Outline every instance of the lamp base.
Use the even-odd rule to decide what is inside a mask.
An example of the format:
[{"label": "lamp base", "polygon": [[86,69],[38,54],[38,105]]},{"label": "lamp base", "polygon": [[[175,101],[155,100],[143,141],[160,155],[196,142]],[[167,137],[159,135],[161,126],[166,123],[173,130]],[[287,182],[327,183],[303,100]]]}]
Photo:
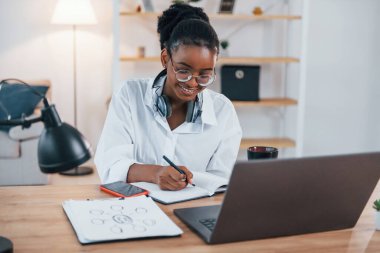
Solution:
[{"label": "lamp base", "polygon": [[76,167],[72,169],[62,172],[59,173],[59,174],[67,176],[77,176],[88,175],[93,173],[93,169],[91,167],[81,166],[80,167]]},{"label": "lamp base", "polygon": [[13,253],[13,246],[12,242],[8,239],[4,237],[1,237],[0,235],[0,253]]}]

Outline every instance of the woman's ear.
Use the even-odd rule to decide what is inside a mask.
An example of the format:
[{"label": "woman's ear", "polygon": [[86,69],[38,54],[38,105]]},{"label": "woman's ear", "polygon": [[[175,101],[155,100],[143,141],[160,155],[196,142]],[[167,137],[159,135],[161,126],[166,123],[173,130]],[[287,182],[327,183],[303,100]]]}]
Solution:
[{"label": "woman's ear", "polygon": [[168,60],[169,62],[169,57],[168,52],[166,48],[165,48],[161,50],[161,61],[163,68],[166,68],[167,66]]}]

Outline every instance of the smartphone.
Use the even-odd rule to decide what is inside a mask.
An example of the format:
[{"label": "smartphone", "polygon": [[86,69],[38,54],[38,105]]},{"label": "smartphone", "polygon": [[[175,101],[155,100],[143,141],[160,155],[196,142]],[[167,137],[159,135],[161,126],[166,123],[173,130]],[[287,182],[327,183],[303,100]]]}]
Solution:
[{"label": "smartphone", "polygon": [[132,197],[144,195],[148,195],[148,191],[146,191],[146,190],[125,182],[121,181],[117,181],[112,183],[100,185],[100,190],[101,190],[114,196],[121,197]]}]

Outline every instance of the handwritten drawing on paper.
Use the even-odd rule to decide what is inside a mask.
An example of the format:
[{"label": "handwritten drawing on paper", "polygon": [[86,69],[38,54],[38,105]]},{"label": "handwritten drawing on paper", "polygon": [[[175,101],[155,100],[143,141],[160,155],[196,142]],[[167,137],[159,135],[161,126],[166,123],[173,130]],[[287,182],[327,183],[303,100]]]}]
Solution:
[{"label": "handwritten drawing on paper", "polygon": [[161,210],[151,199],[144,196],[139,197],[124,199],[81,201],[70,200],[65,202],[64,206],[66,213],[70,213],[69,217],[79,237],[83,237],[87,241],[99,241],[125,239],[158,236],[169,236],[178,235],[182,232]]}]

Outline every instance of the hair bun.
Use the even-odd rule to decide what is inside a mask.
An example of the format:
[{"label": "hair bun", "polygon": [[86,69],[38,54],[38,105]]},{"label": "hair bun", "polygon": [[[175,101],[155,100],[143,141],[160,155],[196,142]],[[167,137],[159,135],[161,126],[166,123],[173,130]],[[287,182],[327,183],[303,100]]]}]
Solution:
[{"label": "hair bun", "polygon": [[165,48],[165,42],[168,41],[173,30],[177,24],[184,20],[191,19],[198,19],[209,23],[209,19],[207,15],[202,8],[198,7],[194,7],[187,4],[180,3],[176,4],[172,4],[168,9],[164,11],[162,15],[158,17],[158,22],[157,31],[160,35],[160,41],[161,49]]}]

